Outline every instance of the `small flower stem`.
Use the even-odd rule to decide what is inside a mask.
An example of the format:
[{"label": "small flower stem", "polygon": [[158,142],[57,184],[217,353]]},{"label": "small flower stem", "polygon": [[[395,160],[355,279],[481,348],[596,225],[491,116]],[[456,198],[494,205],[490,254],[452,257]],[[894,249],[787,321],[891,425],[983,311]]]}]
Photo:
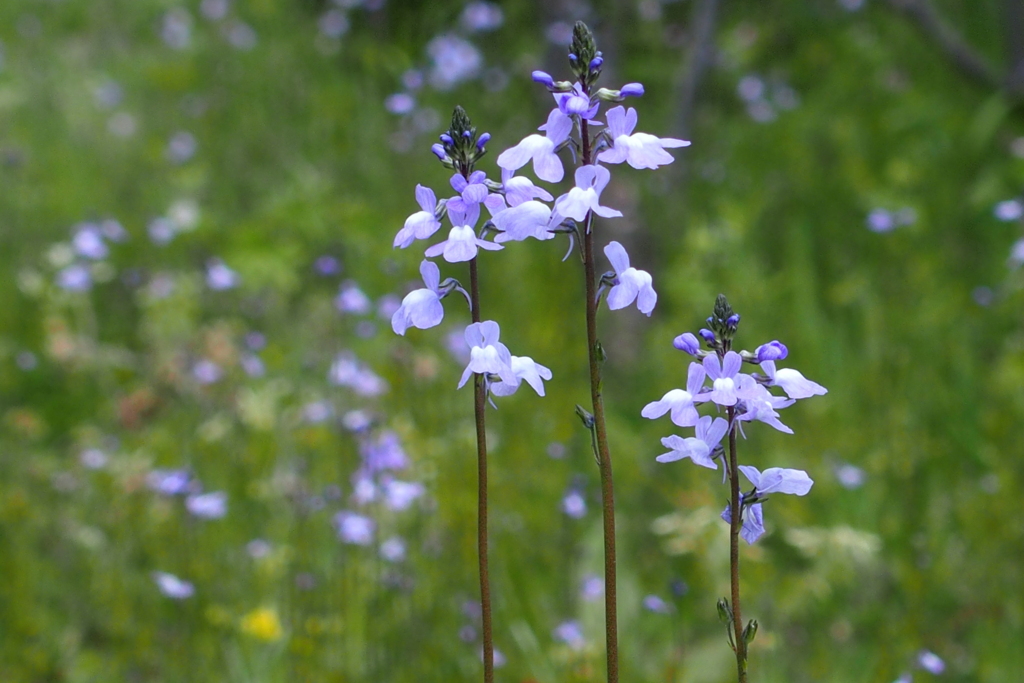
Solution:
[{"label": "small flower stem", "polygon": [[[593,214],[588,212],[583,241],[586,288],[586,318],[590,379],[594,421],[601,480],[604,537],[607,679],[607,683],[618,683],[618,660],[615,529],[612,463],[608,443],[603,404],[601,365],[603,361],[597,334],[597,296],[598,278],[595,267],[593,235]],[[592,164],[592,153],[587,120],[580,119],[582,149],[581,160],[584,165]]]},{"label": "small flower stem", "polygon": [[[474,377],[474,395],[478,466],[478,547],[483,648],[484,683],[493,683],[493,644],[491,614],[491,604],[488,557],[487,447],[485,425],[486,391],[484,375],[477,373]],[[471,308],[472,322],[477,323],[481,322],[479,289],[477,267],[477,258],[469,261],[472,304]]]},{"label": "small flower stem", "polygon": [[731,491],[730,512],[731,516],[730,535],[731,599],[731,606],[735,636],[737,666],[739,683],[747,683],[747,659],[746,644],[742,638],[743,630],[740,601],[739,562],[739,535],[742,524],[739,475],[737,463],[736,442],[735,407],[728,407],[727,411],[729,423],[729,472]]}]

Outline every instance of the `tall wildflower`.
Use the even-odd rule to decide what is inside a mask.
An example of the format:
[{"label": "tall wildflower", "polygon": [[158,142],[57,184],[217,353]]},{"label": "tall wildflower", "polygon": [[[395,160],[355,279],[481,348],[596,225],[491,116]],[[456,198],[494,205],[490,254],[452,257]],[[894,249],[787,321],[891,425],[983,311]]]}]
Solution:
[{"label": "tall wildflower", "polygon": [[[662,443],[669,451],[658,456],[657,462],[667,463],[686,459],[705,468],[716,469],[721,461],[730,487],[730,501],[720,516],[730,527],[730,566],[731,596],[720,600],[718,606],[719,615],[727,627],[729,642],[736,656],[739,683],[746,683],[748,662],[747,647],[757,633],[758,622],[752,619],[744,627],[741,613],[739,571],[739,538],[752,545],[765,533],[763,506],[773,494],[807,495],[814,483],[803,470],[773,467],[761,471],[757,467],[737,464],[737,436],[744,422],[762,422],[784,433],[792,433],[791,429],[780,421],[779,411],[794,404],[796,400],[827,393],[826,389],[791,368],[776,368],[776,361],[786,360],[788,348],[777,340],[758,346],[754,352],[732,350],[740,319],[723,295],[718,295],[712,315],[707,320],[710,329],[701,329],[699,333],[707,347],[702,350],[696,336],[686,332],[675,339],[673,345],[701,362],[690,362],[685,389],[672,389],[660,400],[648,404],[642,411],[644,418],[657,419],[671,411],[672,422],[681,427],[695,427],[695,436],[685,438],[675,435],[663,438]],[[719,414],[724,410],[726,417],[699,416],[696,406],[715,405]],[[744,363],[758,366],[763,373],[747,374],[740,372]],[[740,473],[752,488],[741,492]],[[772,394],[770,387],[779,387],[786,396]]]}]

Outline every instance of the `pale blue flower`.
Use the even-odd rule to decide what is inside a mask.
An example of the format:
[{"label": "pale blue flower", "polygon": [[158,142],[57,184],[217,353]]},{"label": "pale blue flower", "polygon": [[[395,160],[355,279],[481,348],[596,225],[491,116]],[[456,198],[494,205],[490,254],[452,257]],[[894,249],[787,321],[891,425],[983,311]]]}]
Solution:
[{"label": "pale blue flower", "polygon": [[428,329],[437,325],[442,321],[444,314],[439,287],[440,273],[438,265],[424,259],[421,263],[420,270],[425,287],[415,290],[406,295],[392,317],[392,327],[395,333],[403,336],[410,326],[420,329]]},{"label": "pale blue flower", "polygon": [[350,511],[341,511],[334,516],[333,521],[339,537],[343,542],[358,545],[370,545],[373,541],[376,525],[373,519]]},{"label": "pale blue flower", "polygon": [[636,110],[632,107],[627,110],[621,105],[607,111],[608,134],[612,140],[612,147],[598,154],[598,162],[616,164],[626,162],[635,169],[654,169],[673,162],[674,158],[664,149],[690,146],[691,142],[672,138],[661,138],[645,133],[633,133],[637,120]]},{"label": "pale blue flower", "polygon": [[703,364],[708,376],[713,382],[710,400],[721,406],[734,406],[739,399],[749,396],[757,383],[748,375],[738,374],[742,364],[742,358],[737,352],[729,351],[721,362],[716,354],[710,354],[703,359]]},{"label": "pale blue flower", "polygon": [[524,166],[532,160],[534,171],[538,178],[547,182],[558,182],[562,180],[564,173],[562,162],[555,152],[568,139],[573,127],[572,119],[555,108],[549,115],[547,122],[538,129],[546,132],[545,136],[532,134],[523,139],[519,144],[501,153],[497,159],[497,165],[506,170],[515,171]]},{"label": "pale blue flower", "polygon": [[563,513],[574,519],[581,519],[586,515],[587,509],[587,504],[582,492],[574,487],[567,492],[562,501],[561,506]]},{"label": "pale blue flower", "polygon": [[423,484],[418,482],[407,482],[389,479],[382,484],[384,496],[384,502],[389,509],[396,511],[401,511],[410,507],[412,503],[424,494],[426,490]]},{"label": "pale blue flower", "polygon": [[[743,511],[743,504],[744,494],[740,494],[740,501],[742,520],[740,536],[751,546],[759,537],[765,533],[765,528],[763,524],[763,512],[761,503],[756,503],[749,506]],[[731,506],[727,505],[721,516],[724,521],[730,524],[732,519],[731,510]]]},{"label": "pale blue flower", "polygon": [[[758,501],[773,493],[781,493],[802,496],[808,493],[814,483],[806,473],[801,470],[782,468],[770,468],[761,473],[756,467],[740,465],[739,469],[755,488],[752,494],[742,494],[741,499],[747,495],[754,495]],[[748,544],[753,544],[764,532],[762,503],[758,502],[746,507],[743,516],[741,535]],[[722,514],[722,519],[731,524],[731,506],[727,506]]]},{"label": "pale blue flower", "polygon": [[780,422],[777,410],[793,405],[794,400],[772,395],[767,389],[759,384],[751,383],[748,390],[744,394],[744,398],[737,404],[738,412],[736,419],[742,421],[748,421],[757,420],[765,423],[784,433],[793,434],[792,429]]},{"label": "pale blue flower", "polygon": [[542,398],[545,394],[545,389],[543,381],[552,379],[552,374],[550,369],[534,361],[529,357],[521,357],[512,355],[510,366],[516,381],[510,383],[505,381],[492,383],[489,390],[496,396],[508,396],[514,394],[518,389],[523,380],[530,385]]},{"label": "pale blue flower", "polygon": [[538,199],[549,202],[553,199],[552,195],[545,190],[538,187],[526,176],[515,176],[513,170],[502,169],[502,184],[506,199],[510,207],[515,207],[529,200]]},{"label": "pale blue flower", "polygon": [[437,199],[432,189],[417,184],[415,194],[417,202],[421,206],[421,211],[415,213],[407,218],[402,229],[397,234],[393,243],[393,247],[406,248],[416,240],[429,238],[441,228],[441,223],[436,217]]},{"label": "pale blue flower", "polygon": [[656,595],[651,594],[644,597],[642,603],[644,608],[651,612],[663,614],[670,614],[672,611],[672,607],[662,598]]},{"label": "pale blue flower", "polygon": [[553,637],[557,640],[569,646],[571,650],[578,651],[582,649],[586,646],[586,642],[580,622],[575,620],[571,620],[560,623],[553,631]]},{"label": "pale blue flower", "polygon": [[[657,294],[653,288],[651,275],[645,271],[634,268],[630,266],[628,254],[620,243],[616,241],[612,241],[604,248],[604,252],[616,272],[615,282],[607,296],[608,307],[612,310],[616,310],[629,306],[635,300],[640,311],[646,315],[650,316],[657,301]],[[599,167],[593,167],[602,170],[607,174],[606,170]]]},{"label": "pale blue flower", "polygon": [[[469,261],[476,257],[479,249],[495,251],[503,249],[502,245],[480,239],[470,225],[457,225],[450,230],[448,239],[430,247],[423,253],[426,257],[431,258],[442,255],[444,259],[450,263],[455,263]],[[455,221],[455,217],[449,214]]]},{"label": "pale blue flower", "polygon": [[189,491],[192,480],[191,474],[186,470],[182,469],[176,470],[155,469],[149,472],[147,476],[147,486],[158,493],[169,496],[185,494]]},{"label": "pale blue flower", "polygon": [[95,260],[106,258],[109,253],[109,249],[103,240],[102,235],[98,227],[94,224],[89,223],[84,225],[77,231],[72,240],[72,245],[75,251],[79,256],[90,259]]},{"label": "pale blue flower", "polygon": [[703,385],[706,373],[702,365],[691,362],[688,371],[687,386],[686,390],[674,389],[666,393],[661,400],[649,403],[642,410],[642,416],[649,419],[656,419],[671,411],[671,419],[674,424],[683,427],[688,427],[697,425],[699,417],[695,407],[695,401],[700,402],[698,395]]},{"label": "pale blue flower", "polygon": [[789,368],[776,369],[774,361],[761,362],[761,367],[764,369],[770,380],[768,385],[781,387],[788,397],[795,399],[802,399],[817,395],[824,395],[828,391],[823,386],[805,378],[799,371]]},{"label": "pale blue flower", "polygon": [[604,217],[621,217],[622,213],[617,210],[600,205],[600,195],[610,180],[610,172],[603,167],[595,165],[584,165],[576,169],[575,176],[576,186],[556,200],[554,208],[560,215],[580,222],[584,221],[588,212],[593,211],[596,215]]},{"label": "pale blue flower", "polygon": [[580,595],[584,601],[591,602],[598,600],[604,595],[605,585],[604,579],[600,576],[595,574],[589,574],[583,578],[580,591]]},{"label": "pale blue flower", "polygon": [[215,291],[221,291],[235,287],[239,282],[239,278],[238,274],[221,260],[216,258],[208,261],[207,266],[206,281],[209,288]]},{"label": "pale blue flower", "polygon": [[502,232],[495,236],[494,241],[500,243],[511,241],[521,241],[531,237],[540,240],[548,240],[555,237],[555,233],[550,230],[551,225],[554,221],[551,209],[546,205],[538,201],[530,200],[496,214],[492,220],[496,228]]},{"label": "pale blue flower", "polygon": [[944,661],[936,654],[928,650],[923,650],[918,653],[917,660],[918,666],[932,674],[937,675],[944,673],[946,666]]},{"label": "pale blue flower", "polygon": [[516,383],[517,378],[511,367],[511,355],[507,347],[499,342],[500,329],[497,323],[493,321],[469,324],[465,331],[465,340],[470,349],[470,360],[461,377],[458,388],[462,388],[473,373],[488,375],[498,375],[502,381],[511,384]]},{"label": "pale blue flower", "polygon": [[725,419],[708,416],[703,416],[696,423],[696,436],[684,438],[674,435],[661,439],[662,444],[671,451],[658,456],[655,460],[664,463],[690,458],[695,464],[712,469],[717,469],[717,464],[711,456],[715,449],[728,431],[729,425]]}]

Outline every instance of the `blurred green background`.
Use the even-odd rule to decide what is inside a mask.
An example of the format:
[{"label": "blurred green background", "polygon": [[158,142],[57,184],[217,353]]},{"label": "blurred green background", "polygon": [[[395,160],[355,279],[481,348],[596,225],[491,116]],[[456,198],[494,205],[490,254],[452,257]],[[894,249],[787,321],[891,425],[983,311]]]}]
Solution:
[{"label": "blurred green background", "polygon": [[[0,4],[0,630],[1,681],[453,681],[479,678],[472,395],[456,391],[466,310],[453,298],[441,328],[394,336],[388,314],[416,281],[421,249],[391,250],[419,182],[447,197],[448,174],[428,151],[456,103],[493,137],[483,168],[497,178],[492,159],[543,123],[552,101],[528,76],[537,67],[564,78],[566,31],[577,18],[590,22],[606,55],[604,85],[644,82],[639,130],[693,140],[672,165],[650,173],[615,166],[604,200],[626,218],[598,222],[599,243],[621,240],[636,266],[652,272],[660,298],[654,315],[600,312],[619,519],[622,680],[709,683],[732,680],[734,665],[713,605],[727,590],[727,530],[717,518],[726,494],[715,473],[653,461],[672,425],[640,419],[641,406],[684,384],[688,358],[671,347],[674,335],[699,328],[720,291],[743,317],[738,343],[748,349],[777,337],[790,347],[788,363],[831,390],[782,414],[795,436],[753,426],[739,453],[748,464],[805,468],[817,483],[808,497],[775,499],[765,508],[769,534],[743,552],[744,615],[760,620],[750,680],[769,682],[1016,681],[1024,667],[1024,450],[1024,331],[1020,189],[1024,173],[1024,115],[1019,84],[1024,13],[1017,0],[716,0],[484,3],[338,0],[6,0]],[[598,471],[572,406],[588,403],[581,266],[558,241],[517,243],[481,258],[483,312],[502,325],[502,340],[555,372],[543,400],[526,389],[488,413],[492,453],[492,565],[499,681],[528,683],[600,681],[604,676]],[[366,455],[383,452],[408,464],[353,487]],[[189,512],[197,494],[217,492],[205,517]],[[920,668],[923,650],[946,662],[941,676]],[[332,520],[344,510],[354,525],[345,543]],[[442,275],[468,279],[465,268],[442,263]],[[190,473],[175,495],[168,471]]]}]

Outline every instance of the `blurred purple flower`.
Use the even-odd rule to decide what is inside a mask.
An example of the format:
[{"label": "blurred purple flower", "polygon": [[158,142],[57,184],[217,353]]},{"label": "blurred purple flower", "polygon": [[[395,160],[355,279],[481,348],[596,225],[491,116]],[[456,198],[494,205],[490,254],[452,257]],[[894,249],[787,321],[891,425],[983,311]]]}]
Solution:
[{"label": "blurred purple flower", "polygon": [[335,299],[335,306],[340,312],[360,315],[365,314],[371,310],[372,303],[365,293],[352,281],[348,281],[342,284],[338,295]]},{"label": "blurred purple flower", "polygon": [[329,276],[339,273],[341,269],[340,261],[335,257],[328,255],[318,257],[314,264],[314,268],[317,273],[323,276]]},{"label": "blurred purple flower", "polygon": [[574,488],[568,491],[564,497],[561,504],[562,511],[568,516],[574,519],[581,519],[586,515],[587,509],[587,503],[582,493],[578,490]]},{"label": "blurred purple flower", "polygon": [[1024,203],[1017,199],[1012,199],[999,202],[994,208],[993,213],[998,220],[1005,221],[1012,221],[1019,220],[1024,214]]},{"label": "blurred purple flower", "polygon": [[853,490],[859,488],[865,483],[866,477],[864,470],[851,464],[844,463],[834,468],[834,473],[836,478],[840,485],[847,489]]},{"label": "blurred purple flower", "polygon": [[67,291],[88,291],[92,286],[92,277],[88,266],[81,264],[72,264],[59,271],[57,275],[57,285],[61,288]]},{"label": "blurred purple flower", "polygon": [[439,90],[450,90],[459,83],[477,76],[483,65],[482,55],[474,45],[463,39],[453,35],[441,35],[431,40],[426,47],[432,62],[430,77],[431,84]]},{"label": "blurred purple flower", "polygon": [[264,376],[265,372],[265,366],[261,358],[254,354],[243,354],[240,358],[240,364],[244,372],[250,377],[256,378]]},{"label": "blurred purple flower", "polygon": [[81,257],[96,260],[106,258],[109,253],[109,249],[103,240],[99,227],[95,224],[91,223],[86,223],[78,229],[72,240],[72,245],[76,253]]},{"label": "blurred purple flower", "polygon": [[918,653],[917,660],[918,666],[932,674],[938,675],[943,673],[946,667],[945,662],[936,654],[928,650],[923,650]]},{"label": "blurred purple flower", "polygon": [[189,513],[197,517],[205,519],[218,519],[224,517],[227,513],[227,493],[220,491],[207,493],[191,495],[186,498],[185,506]]},{"label": "blurred purple flower", "polygon": [[383,483],[384,500],[387,507],[392,510],[397,511],[402,511],[409,508],[415,500],[422,496],[426,490],[423,484],[418,482],[406,482],[395,480],[389,480]]},{"label": "blurred purple flower", "polygon": [[254,559],[260,559],[269,555],[272,549],[270,543],[263,539],[255,539],[246,544],[246,552]]},{"label": "blurred purple flower", "polygon": [[249,25],[240,21],[234,21],[226,32],[226,36],[230,45],[236,49],[244,51],[252,50],[257,44],[258,38],[256,31]]},{"label": "blurred purple flower", "polygon": [[193,21],[191,15],[185,10],[181,8],[175,8],[165,13],[162,19],[160,30],[160,35],[165,44],[174,49],[185,49],[190,45],[192,25]]},{"label": "blurred purple flower", "polygon": [[404,115],[413,111],[417,105],[414,97],[407,93],[395,93],[386,98],[384,104],[386,110],[393,114],[400,115]]},{"label": "blurred purple flower", "polygon": [[108,456],[101,450],[97,448],[90,448],[82,451],[79,456],[79,460],[84,467],[95,470],[103,468],[108,463]]},{"label": "blurred purple flower", "polygon": [[209,288],[215,291],[220,291],[233,288],[239,284],[239,275],[221,260],[216,258],[207,261],[206,283]]},{"label": "blurred purple flower", "polygon": [[581,586],[581,595],[582,599],[588,602],[592,602],[598,600],[604,595],[605,585],[603,578],[595,574],[591,574],[584,577]]},{"label": "blurred purple flower", "polygon": [[381,543],[379,551],[382,558],[389,562],[395,563],[403,561],[406,555],[406,545],[403,539],[399,537],[392,537]]},{"label": "blurred purple flower", "polygon": [[644,597],[642,603],[644,608],[655,613],[668,614],[673,611],[671,606],[659,596],[651,594]]},{"label": "blurred purple flower", "polygon": [[164,217],[158,217],[151,220],[147,226],[147,233],[153,243],[162,246],[167,244],[173,239],[177,232],[177,226],[171,219]]},{"label": "blurred purple flower", "polygon": [[194,156],[197,150],[197,142],[195,137],[192,133],[185,131],[179,131],[172,136],[169,141],[167,146],[166,153],[167,158],[172,162],[176,164],[181,164],[187,162]]},{"label": "blurred purple flower", "polygon": [[481,1],[474,1],[466,5],[461,16],[461,23],[468,32],[482,32],[495,30],[503,24],[504,17],[500,6],[494,3]]},{"label": "blurred purple flower", "polygon": [[202,359],[195,364],[192,369],[192,374],[194,379],[201,384],[211,384],[220,380],[223,376],[223,370],[213,361],[206,359]]},{"label": "blurred purple flower", "polygon": [[368,439],[363,442],[360,447],[364,467],[371,473],[375,473],[388,470],[397,471],[408,467],[408,459],[401,445],[400,439],[396,433],[390,430],[381,432],[375,439]]},{"label": "blurred purple flower", "polygon": [[157,571],[152,573],[152,577],[161,593],[167,597],[178,600],[185,599],[193,596],[195,592],[194,585],[171,574]]},{"label": "blurred purple flower", "polygon": [[206,18],[212,21],[217,21],[222,19],[227,15],[229,8],[229,0],[202,0],[200,7],[201,14]]},{"label": "blurred purple flower", "polygon": [[376,525],[374,521],[370,518],[351,511],[341,511],[336,514],[333,519],[339,538],[346,543],[365,546],[372,543]]},{"label": "blurred purple flower", "polygon": [[191,473],[183,469],[176,470],[154,469],[147,474],[147,486],[152,490],[160,494],[169,496],[185,494],[189,492],[192,481]]},{"label": "blurred purple flower", "polygon": [[579,622],[575,620],[570,620],[560,623],[553,631],[553,635],[555,639],[566,644],[573,650],[578,651],[584,648],[586,644],[586,640],[583,634],[582,628]]},{"label": "blurred purple flower", "polygon": [[350,25],[348,18],[343,12],[337,9],[332,9],[322,14],[318,21],[319,30],[325,37],[336,39],[348,32]]}]

